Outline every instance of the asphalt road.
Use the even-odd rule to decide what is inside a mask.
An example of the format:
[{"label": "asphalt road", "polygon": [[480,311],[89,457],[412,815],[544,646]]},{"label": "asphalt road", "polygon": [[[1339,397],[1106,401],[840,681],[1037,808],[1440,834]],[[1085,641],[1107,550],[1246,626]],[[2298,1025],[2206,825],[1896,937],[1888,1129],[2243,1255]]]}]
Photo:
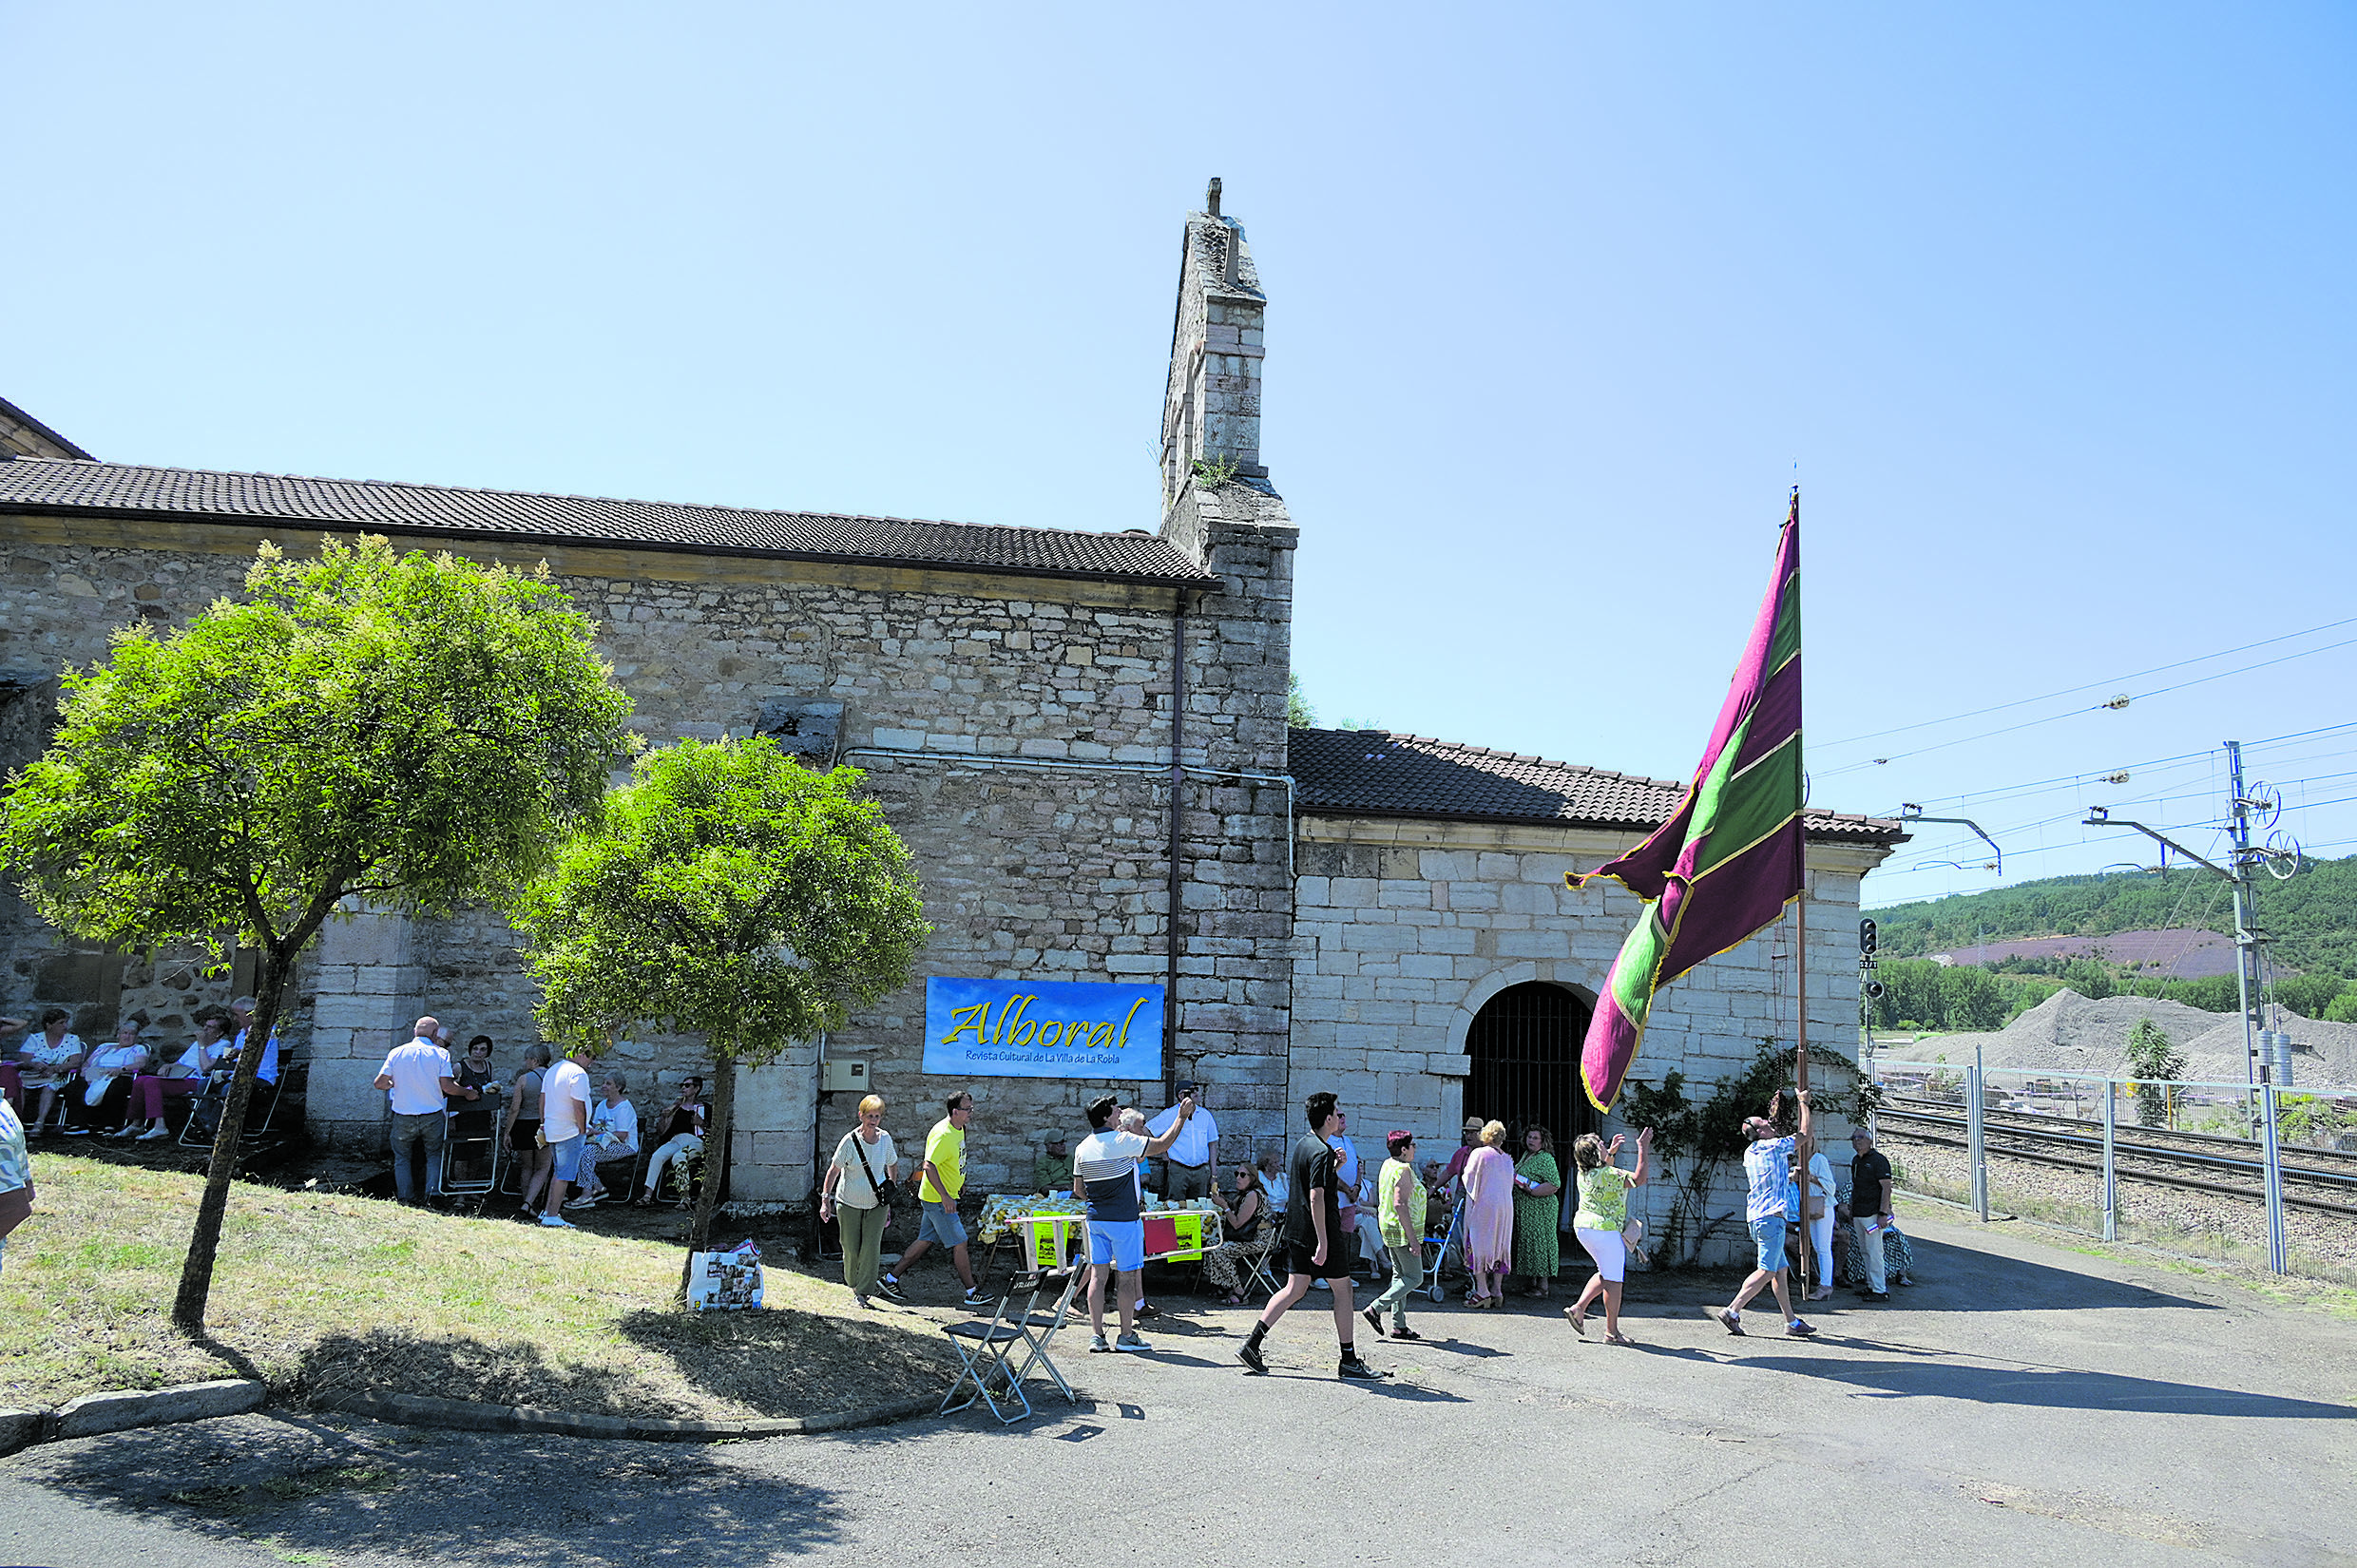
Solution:
[{"label": "asphalt road", "polygon": [[1230,1359],[1247,1317],[1162,1298],[1181,1313],[1148,1357],[1090,1357],[1079,1336],[1059,1344],[1083,1402],[1003,1429],[981,1412],[834,1436],[698,1446],[440,1433],[277,1412],[51,1445],[0,1463],[0,1562],[65,1568],[296,1563],[751,1564],[786,1560],[1025,1564],[1102,1558],[1156,1563],[1428,1563],[1497,1554],[1636,1563],[2169,1565],[2223,1562],[2357,1568],[2357,1326],[2213,1281],[2082,1256],[2023,1233],[1927,1220],[1911,1225],[1924,1284],[1886,1309],[1830,1303],[1817,1342],[1726,1335],[1698,1315],[1705,1282],[1636,1281],[1629,1350],[1575,1339],[1551,1308],[1499,1314],[1424,1310],[1425,1345],[1369,1348],[1396,1376],[1370,1388],[1332,1381],[1331,1315],[1305,1306],[1272,1339],[1273,1376],[1248,1377]]}]

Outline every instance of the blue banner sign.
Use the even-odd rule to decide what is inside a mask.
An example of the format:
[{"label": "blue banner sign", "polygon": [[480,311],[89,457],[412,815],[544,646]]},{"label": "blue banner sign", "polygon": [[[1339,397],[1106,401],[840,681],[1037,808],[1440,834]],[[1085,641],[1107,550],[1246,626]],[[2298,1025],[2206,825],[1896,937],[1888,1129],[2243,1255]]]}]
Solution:
[{"label": "blue banner sign", "polygon": [[1083,982],[1046,982],[929,977],[927,984],[927,1014],[923,1071],[948,1077],[1064,1077],[1153,1080],[1162,1078],[1163,985]]}]

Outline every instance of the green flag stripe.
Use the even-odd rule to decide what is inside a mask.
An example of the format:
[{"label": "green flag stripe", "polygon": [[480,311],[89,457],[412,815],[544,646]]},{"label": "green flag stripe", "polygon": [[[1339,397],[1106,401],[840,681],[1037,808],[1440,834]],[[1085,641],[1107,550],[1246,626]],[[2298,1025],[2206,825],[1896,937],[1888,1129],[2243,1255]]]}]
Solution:
[{"label": "green flag stripe", "polygon": [[1667,946],[1667,937],[1657,916],[1658,905],[1650,902],[1625,940],[1610,976],[1610,989],[1625,1017],[1641,1027],[1654,991],[1654,977]]},{"label": "green flag stripe", "polygon": [[1731,734],[1696,793],[1694,806],[1688,819],[1686,844],[1691,845],[1696,838],[1709,833],[1722,808],[1722,801],[1734,774],[1735,760],[1743,749],[1754,715],[1747,714]]},{"label": "green flag stripe", "polygon": [[1719,795],[1715,818],[1709,825],[1709,838],[1695,867],[1696,876],[1734,857],[1783,825],[1802,807],[1802,759],[1800,738],[1797,733],[1728,783]]},{"label": "green flag stripe", "polygon": [[1799,652],[1801,643],[1800,600],[1797,571],[1787,582],[1779,605],[1776,621],[1766,662],[1766,672],[1773,674]]}]

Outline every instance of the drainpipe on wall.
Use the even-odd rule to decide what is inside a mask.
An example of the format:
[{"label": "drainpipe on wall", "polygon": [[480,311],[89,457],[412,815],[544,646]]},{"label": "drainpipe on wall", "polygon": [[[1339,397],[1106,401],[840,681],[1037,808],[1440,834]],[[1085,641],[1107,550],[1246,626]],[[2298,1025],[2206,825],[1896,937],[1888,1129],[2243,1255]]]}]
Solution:
[{"label": "drainpipe on wall", "polygon": [[1171,1102],[1178,1031],[1178,984],[1182,814],[1185,779],[1183,750],[1185,702],[1186,607],[1183,593],[1174,598],[1170,774],[1170,819],[1166,903],[1166,973],[1162,1064],[1166,1104]]}]

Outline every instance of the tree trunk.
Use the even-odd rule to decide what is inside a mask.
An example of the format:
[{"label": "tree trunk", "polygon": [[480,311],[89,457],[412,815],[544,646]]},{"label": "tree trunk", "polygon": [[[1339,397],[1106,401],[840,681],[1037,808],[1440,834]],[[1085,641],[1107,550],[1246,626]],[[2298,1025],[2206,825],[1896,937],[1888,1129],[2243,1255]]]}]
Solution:
[{"label": "tree trunk", "polygon": [[[174,1327],[192,1338],[204,1333],[206,1309],[230,1186],[236,1170],[240,1141],[260,1062],[278,1020],[283,996],[294,969],[294,951],[266,946],[262,950],[255,1017],[234,1072],[223,1107],[172,1312]],[[282,1056],[279,1066],[282,1083],[287,1064]]]},{"label": "tree trunk", "polygon": [[732,1056],[717,1055],[715,1064],[714,1081],[702,1168],[701,1187],[693,1217],[686,1257],[682,1266],[680,1292],[683,1301],[696,1255],[709,1249],[713,1221],[725,1174],[733,1132],[733,1107],[736,1063]]}]

